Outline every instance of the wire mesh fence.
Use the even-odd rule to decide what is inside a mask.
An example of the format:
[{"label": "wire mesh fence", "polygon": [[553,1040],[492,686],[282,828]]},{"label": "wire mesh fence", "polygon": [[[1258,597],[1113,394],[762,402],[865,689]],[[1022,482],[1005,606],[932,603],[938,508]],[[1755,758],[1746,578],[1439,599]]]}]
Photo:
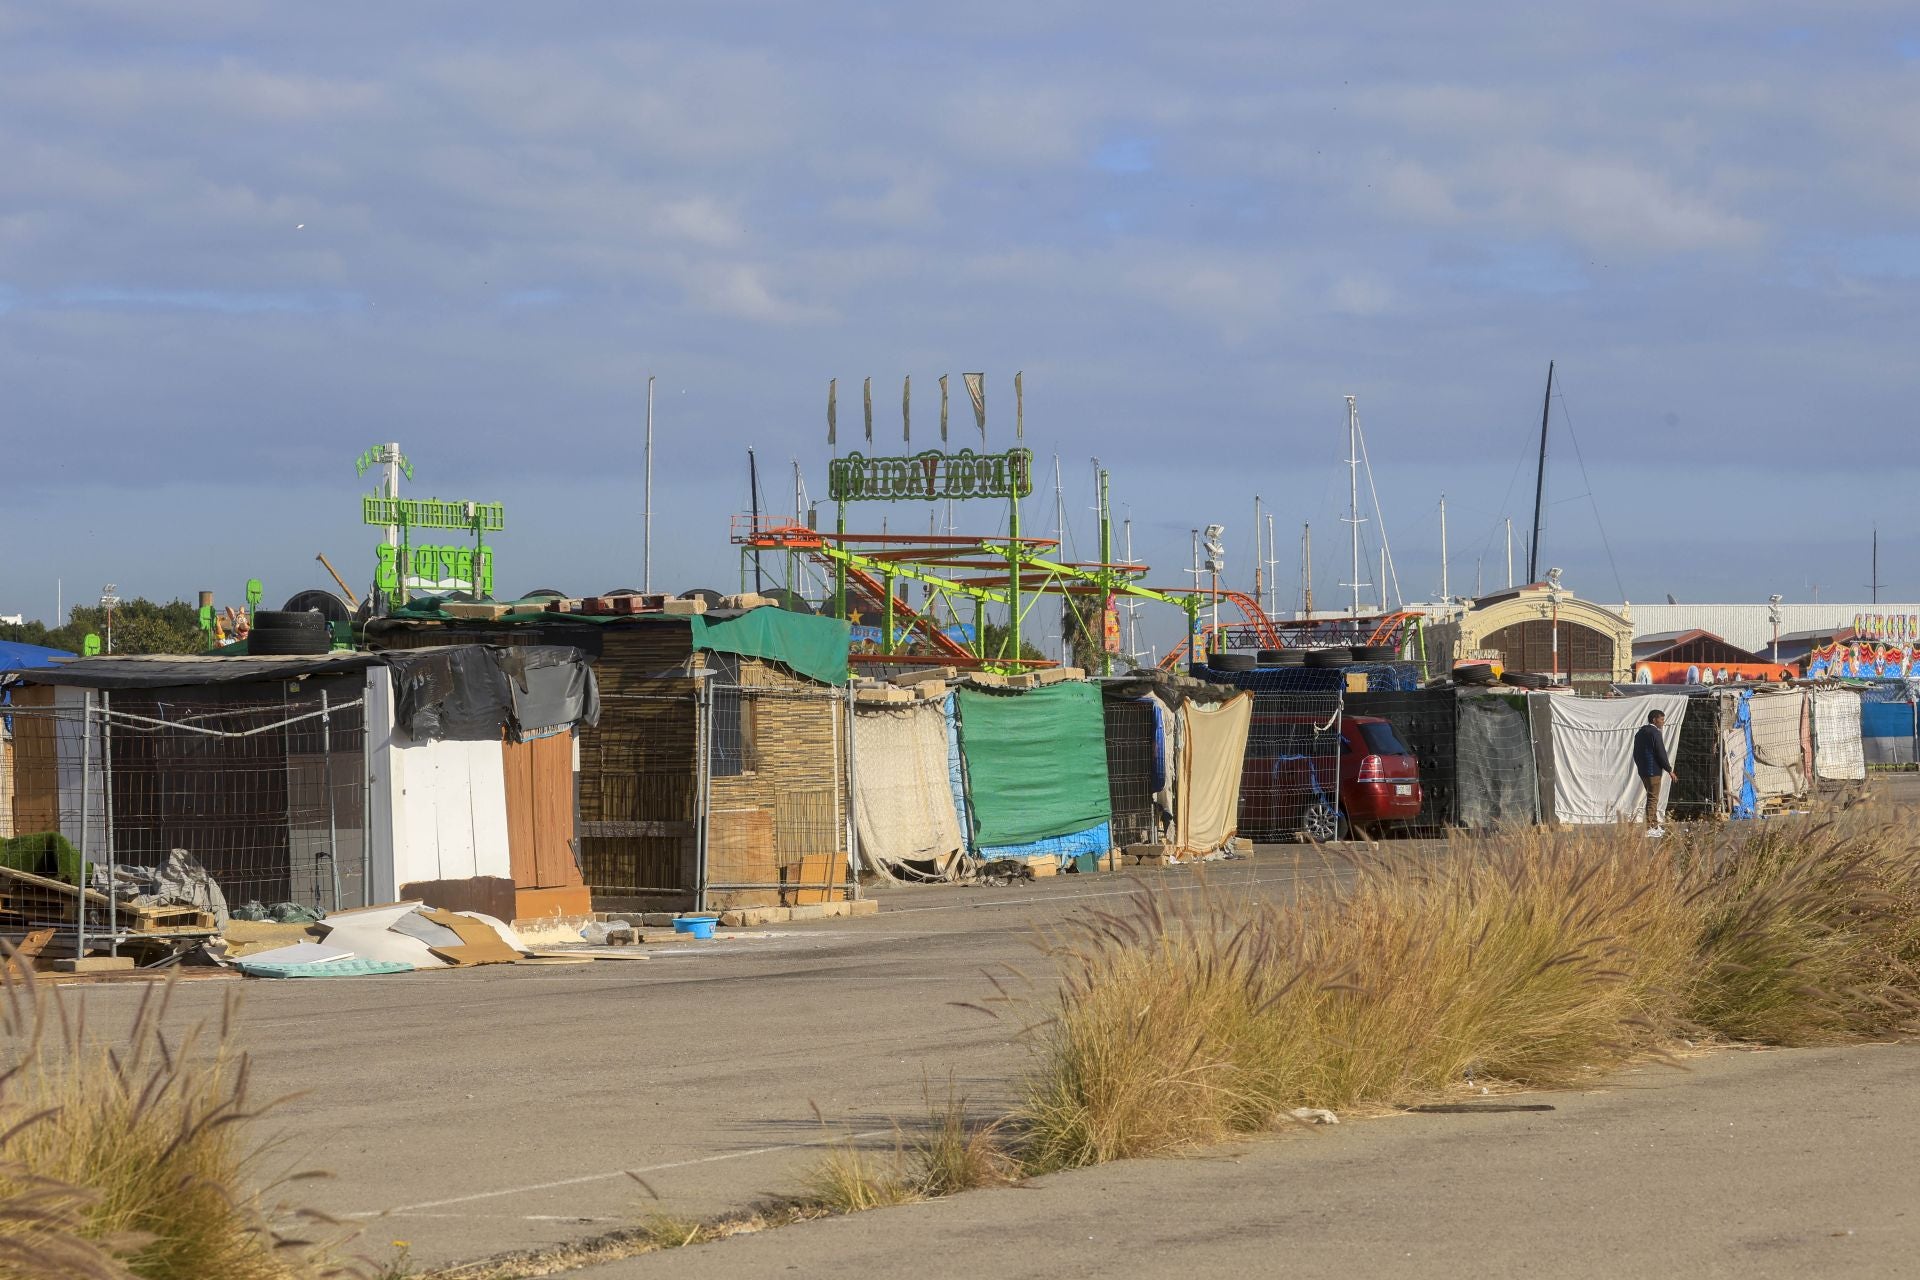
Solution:
[{"label": "wire mesh fence", "polygon": [[1422,804],[1417,816],[1405,822],[1402,833],[1436,837],[1457,821],[1456,796],[1456,770],[1458,697],[1452,689],[1350,693],[1345,696],[1344,713],[1346,717],[1365,716],[1383,718],[1393,729],[1396,737],[1413,753],[1418,762]]},{"label": "wire mesh fence", "polygon": [[[0,832],[6,839],[0,879],[0,936],[15,940],[35,927],[74,925],[81,938],[107,940],[122,924],[110,887],[153,881],[178,850],[204,869],[232,907],[289,903],[319,912],[366,904],[368,861],[365,815],[366,743],[363,700],[309,687],[274,701],[245,701],[217,690],[186,698],[138,690],[100,691],[35,687],[15,691],[0,742]],[[74,887],[88,887],[84,913]]]},{"label": "wire mesh fence", "polygon": [[702,907],[806,906],[855,897],[850,806],[852,767],[848,694],[844,690],[777,684],[707,682],[702,692],[707,730],[703,758],[705,832],[700,886]]},{"label": "wire mesh fence", "polygon": [[1171,820],[1156,801],[1156,794],[1165,788],[1166,753],[1159,706],[1152,698],[1104,698],[1103,711],[1113,841],[1116,846],[1158,843],[1165,824]]},{"label": "wire mesh fence", "polygon": [[658,692],[611,691],[601,684],[599,724],[578,730],[580,751],[578,834],[583,877],[596,897],[609,900],[659,898],[663,907],[696,892],[699,872],[702,718],[693,680],[657,680]]},{"label": "wire mesh fence", "polygon": [[1339,825],[1342,693],[1336,689],[1317,692],[1284,692],[1257,689],[1243,772],[1238,826],[1241,833],[1255,840],[1285,840],[1303,834],[1326,841],[1337,837]]}]

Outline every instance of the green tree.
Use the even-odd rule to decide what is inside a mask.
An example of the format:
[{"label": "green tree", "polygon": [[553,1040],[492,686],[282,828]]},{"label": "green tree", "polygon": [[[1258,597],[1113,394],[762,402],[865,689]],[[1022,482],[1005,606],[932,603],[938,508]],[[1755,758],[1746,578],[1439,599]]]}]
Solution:
[{"label": "green tree", "polygon": [[[1009,628],[1004,624],[988,622],[983,626],[982,634],[985,644],[984,651],[989,658],[1001,658],[1009,656],[1011,634]],[[1019,658],[1045,660],[1045,655],[1023,637],[1020,644]]]},{"label": "green tree", "polygon": [[[113,612],[113,651],[118,654],[194,654],[206,651],[206,638],[199,628],[197,607],[179,599],[162,604],[141,598],[122,602]],[[100,634],[104,645],[107,634],[105,612],[97,605],[76,605],[64,625],[51,629],[37,621],[16,625],[0,625],[0,639],[82,653],[86,634]]]}]

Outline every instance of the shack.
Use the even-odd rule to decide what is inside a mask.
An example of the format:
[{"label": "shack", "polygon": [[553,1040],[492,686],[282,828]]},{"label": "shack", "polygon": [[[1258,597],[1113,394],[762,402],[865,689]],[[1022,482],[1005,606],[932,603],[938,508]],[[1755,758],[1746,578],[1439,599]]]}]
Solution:
[{"label": "shack", "polygon": [[429,600],[367,625],[366,641],[380,652],[473,643],[577,648],[593,664],[599,693],[599,719],[579,732],[576,839],[585,880],[596,909],[623,911],[794,905],[853,897],[849,732],[846,703],[848,625],[843,621],[768,607],[688,613],[587,614],[501,607],[495,617],[460,616]]},{"label": "shack", "polygon": [[[539,856],[533,833],[568,848],[573,724],[590,710],[593,679],[576,653],[474,649],[437,671],[409,669],[364,652],[291,657],[111,656],[10,673],[15,748],[9,815],[16,833],[58,833],[96,868],[161,868],[178,849],[204,868],[230,904],[285,904],[324,912],[394,900],[408,892],[441,906],[481,909],[505,919],[585,911],[571,857]],[[544,791],[570,797],[562,813],[528,786],[510,787],[508,761],[537,750],[565,767]]]}]

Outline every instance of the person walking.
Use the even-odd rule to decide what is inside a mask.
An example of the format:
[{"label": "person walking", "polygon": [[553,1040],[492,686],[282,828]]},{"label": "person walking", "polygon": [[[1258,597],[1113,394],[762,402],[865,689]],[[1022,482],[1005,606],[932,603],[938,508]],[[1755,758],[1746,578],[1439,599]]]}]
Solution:
[{"label": "person walking", "polygon": [[1678,779],[1669,758],[1663,735],[1665,712],[1658,710],[1649,712],[1647,723],[1637,731],[1633,744],[1633,764],[1646,792],[1646,824],[1648,837],[1661,837],[1666,833],[1660,823],[1661,798],[1663,778]]}]

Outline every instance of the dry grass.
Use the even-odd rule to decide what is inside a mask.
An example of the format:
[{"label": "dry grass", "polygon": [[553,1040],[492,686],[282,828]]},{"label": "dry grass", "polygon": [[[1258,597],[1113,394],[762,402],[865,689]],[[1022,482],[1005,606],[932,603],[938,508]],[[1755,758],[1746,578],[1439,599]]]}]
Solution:
[{"label": "dry grass", "polygon": [[1732,1038],[1794,1044],[1890,1033],[1914,1023],[1920,955],[1920,849],[1896,826],[1859,816],[1742,834],[1714,833],[1686,845],[1652,846],[1633,829],[1456,840],[1443,858],[1365,853],[1345,891],[1278,904],[1212,896],[1188,911],[1172,911],[1143,886],[1123,912],[1090,914],[1049,944],[1062,969],[1058,1011],[1039,1030],[1039,1062],[1016,1120],[1027,1170],[1039,1172],[1155,1153],[1272,1126],[1297,1106],[1362,1109],[1419,1102],[1477,1083],[1560,1086],[1703,1029]]},{"label": "dry grass", "polygon": [[70,1004],[44,985],[8,980],[0,1013],[0,1155],[0,1278],[96,1275],[160,1280],[276,1280],[357,1274],[329,1259],[332,1249],[283,1234],[271,1224],[289,1215],[253,1189],[259,1154],[247,1131],[261,1111],[249,1097],[246,1058],[230,1048],[231,1001],[218,1027],[197,1027],[176,1041],[162,1027],[170,987],[146,990],[129,1029],[108,1038],[88,1027],[83,1001]]}]

